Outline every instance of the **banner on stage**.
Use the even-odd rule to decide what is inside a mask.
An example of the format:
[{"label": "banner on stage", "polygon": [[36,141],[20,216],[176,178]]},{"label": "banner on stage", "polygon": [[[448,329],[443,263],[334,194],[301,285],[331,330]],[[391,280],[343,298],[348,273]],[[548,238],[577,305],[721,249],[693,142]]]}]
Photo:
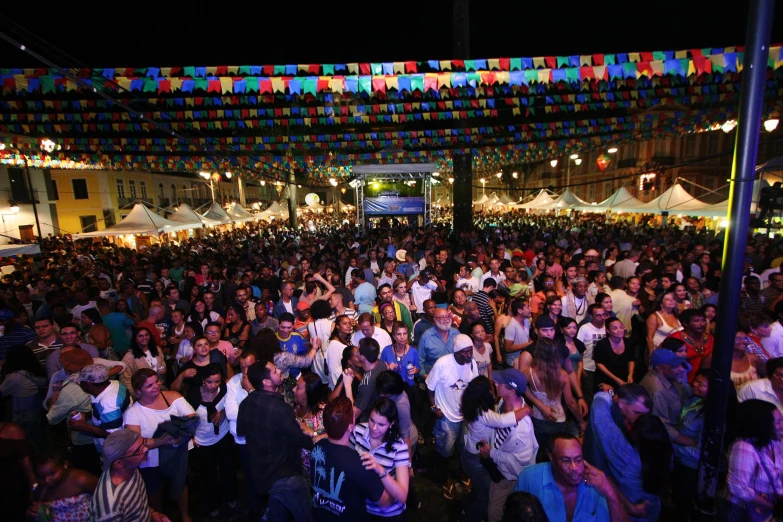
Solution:
[{"label": "banner on stage", "polygon": [[365,198],[364,202],[366,215],[384,215],[395,214],[400,215],[423,214],[425,202],[423,197],[382,197],[378,198]]}]

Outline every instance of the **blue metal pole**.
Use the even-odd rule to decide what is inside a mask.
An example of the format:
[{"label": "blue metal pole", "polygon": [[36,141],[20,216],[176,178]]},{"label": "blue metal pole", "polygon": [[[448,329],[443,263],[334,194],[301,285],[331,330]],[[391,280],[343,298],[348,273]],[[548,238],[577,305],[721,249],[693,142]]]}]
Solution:
[{"label": "blue metal pole", "polygon": [[750,224],[750,212],[761,119],[763,114],[765,85],[774,0],[752,0],[749,9],[742,75],[740,106],[731,175],[728,214],[729,221],[724,242],[715,345],[712,361],[712,370],[702,442],[695,515],[697,520],[713,520],[719,465],[722,453],[728,395],[732,383],[730,379],[731,363],[739,305],[738,297],[741,289],[747,240]]}]

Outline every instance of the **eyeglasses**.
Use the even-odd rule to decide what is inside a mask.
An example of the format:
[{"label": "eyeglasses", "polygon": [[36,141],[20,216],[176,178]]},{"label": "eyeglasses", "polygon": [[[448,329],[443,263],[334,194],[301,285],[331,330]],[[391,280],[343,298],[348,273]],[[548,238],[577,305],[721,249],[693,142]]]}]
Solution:
[{"label": "eyeglasses", "polygon": [[131,455],[127,455],[116,459],[114,460],[120,460],[124,459],[131,458],[141,455],[146,447],[143,443],[139,445],[139,447]]}]

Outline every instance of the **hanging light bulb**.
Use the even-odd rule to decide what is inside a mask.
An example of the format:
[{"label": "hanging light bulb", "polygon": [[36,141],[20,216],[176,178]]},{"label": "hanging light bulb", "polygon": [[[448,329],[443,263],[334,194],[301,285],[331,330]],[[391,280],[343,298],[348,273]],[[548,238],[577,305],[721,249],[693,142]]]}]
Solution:
[{"label": "hanging light bulb", "polygon": [[227,171],[225,172],[225,176],[227,179],[231,179],[233,175],[233,173],[229,171]]},{"label": "hanging light bulb", "polygon": [[577,166],[581,165],[582,161],[582,159],[580,158],[576,158],[574,161]]},{"label": "hanging light bulb", "polygon": [[612,147],[607,150],[608,153],[613,154],[617,152],[617,147]]},{"label": "hanging light bulb", "polygon": [[550,165],[553,169],[554,168],[557,166],[558,163],[558,160],[556,159],[554,159],[550,161]]},{"label": "hanging light bulb", "polygon": [[513,178],[516,179],[518,178],[518,174],[517,172],[513,172],[512,175]]},{"label": "hanging light bulb", "polygon": [[769,118],[771,119],[767,119],[764,123],[764,127],[767,132],[772,132],[777,128],[779,123],[779,119],[777,118]]},{"label": "hanging light bulb", "polygon": [[729,133],[730,132],[735,128],[737,124],[736,120],[732,119],[730,119],[725,122],[721,127],[721,128],[725,133]]},{"label": "hanging light bulb", "polygon": [[579,155],[576,153],[570,155],[570,159],[575,160],[579,158]]},{"label": "hanging light bulb", "polygon": [[498,178],[499,180],[502,176],[502,172],[498,172],[496,175]]}]

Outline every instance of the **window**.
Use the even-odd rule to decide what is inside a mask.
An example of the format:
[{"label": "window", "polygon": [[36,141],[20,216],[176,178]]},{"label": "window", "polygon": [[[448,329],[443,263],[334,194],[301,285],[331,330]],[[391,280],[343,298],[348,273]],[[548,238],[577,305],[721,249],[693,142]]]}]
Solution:
[{"label": "window", "polygon": [[129,180],[128,182],[130,197],[134,199],[138,198],[137,197],[137,193],[136,184],[135,180]]},{"label": "window", "polygon": [[7,168],[10,185],[10,200],[16,202],[29,202],[31,198],[27,186],[24,174],[24,170],[20,168]]},{"label": "window", "polygon": [[140,181],[139,184],[140,184],[141,196],[142,199],[147,199],[147,186],[145,181]]},{"label": "window", "polygon": [[54,201],[60,200],[59,199],[59,193],[57,184],[56,180],[51,180],[50,185],[51,190],[49,196],[49,200]]},{"label": "window", "polygon": [[59,199],[56,183],[52,178],[50,169],[43,169],[44,184],[45,184],[47,195],[48,200],[55,201]]},{"label": "window", "polygon": [[[93,215],[89,216],[80,216],[80,221],[82,232],[91,232],[97,230],[97,221],[96,216]],[[76,198],[79,199],[87,199],[85,198]]]},{"label": "window", "polygon": [[78,200],[89,199],[89,196],[86,179],[72,179],[72,184],[74,199]]},{"label": "window", "polygon": [[118,198],[124,199],[126,197],[125,192],[125,188],[123,180],[119,179],[116,180],[117,190],[117,194]]}]

